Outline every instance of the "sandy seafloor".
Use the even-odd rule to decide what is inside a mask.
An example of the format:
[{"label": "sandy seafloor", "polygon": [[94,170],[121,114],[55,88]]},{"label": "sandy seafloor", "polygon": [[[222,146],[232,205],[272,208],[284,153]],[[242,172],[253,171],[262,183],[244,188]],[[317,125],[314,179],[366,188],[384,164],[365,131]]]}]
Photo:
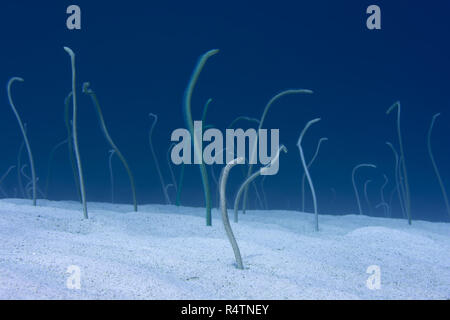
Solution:
[{"label": "sandy seafloor", "polygon": [[[204,208],[192,208],[161,205],[142,205],[136,214],[131,206],[102,203],[89,203],[90,220],[82,219],[81,205],[75,202],[57,202],[40,200],[35,208],[29,200],[5,199],[0,201],[0,299],[450,299],[450,224],[414,221],[411,227],[403,220],[351,215],[340,216],[320,215],[320,232],[313,232],[313,214],[290,211],[250,211],[245,215],[240,215],[239,223],[231,223],[241,249],[245,270],[238,270],[235,266],[233,253],[223,228],[219,210],[213,210],[213,227],[205,227]],[[367,287],[367,267],[379,266],[381,288],[372,290]],[[76,273],[68,273],[69,266],[76,266],[80,272],[80,289],[68,288],[67,283]]]}]

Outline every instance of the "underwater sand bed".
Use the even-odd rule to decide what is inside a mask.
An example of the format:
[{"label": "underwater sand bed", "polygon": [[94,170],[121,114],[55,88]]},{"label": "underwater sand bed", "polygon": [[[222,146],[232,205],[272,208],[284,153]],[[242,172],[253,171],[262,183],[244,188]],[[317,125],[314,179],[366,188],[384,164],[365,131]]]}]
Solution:
[{"label": "underwater sand bed", "polygon": [[[235,260],[223,227],[219,211],[213,210],[213,227],[204,226],[204,208],[190,208],[161,205],[142,205],[139,212],[133,212],[133,206],[90,202],[90,220],[80,219],[81,205],[75,202],[59,202],[40,200],[35,208],[29,200],[0,200],[0,299],[277,299],[450,299],[450,224],[417,221],[410,227],[402,220],[369,217],[356,215],[340,216],[320,215],[320,232],[313,232],[314,214],[285,211],[252,211],[240,216],[239,223],[232,223],[236,237],[239,242],[245,269],[239,271],[235,266]],[[365,283],[372,274],[366,273],[368,266],[379,266],[381,274],[381,289],[370,290]],[[79,267],[81,289],[69,289],[67,285],[69,265]]]}]

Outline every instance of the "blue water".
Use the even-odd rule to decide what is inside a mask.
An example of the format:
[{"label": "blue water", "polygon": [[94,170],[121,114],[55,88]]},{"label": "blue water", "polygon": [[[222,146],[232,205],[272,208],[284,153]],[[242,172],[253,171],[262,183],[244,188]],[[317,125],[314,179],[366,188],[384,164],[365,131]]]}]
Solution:
[{"label": "blue water", "polygon": [[[160,116],[153,138],[166,183],[171,183],[165,155],[172,130],[185,126],[182,114],[183,93],[198,57],[209,49],[218,48],[220,52],[209,60],[201,75],[193,96],[193,118],[200,121],[203,105],[209,97],[213,99],[205,122],[223,130],[236,116],[260,117],[266,103],[275,94],[287,88],[304,88],[314,90],[314,95],[285,97],[270,109],[264,128],[280,128],[280,140],[289,150],[288,155],[282,155],[279,174],[263,181],[270,209],[299,209],[301,204],[300,182],[302,170],[296,142],[306,122],[316,117],[323,119],[306,134],[304,145],[306,156],[310,158],[320,137],[329,137],[310,171],[318,194],[319,212],[332,214],[357,213],[357,208],[351,182],[351,169],[358,163],[370,162],[379,165],[377,170],[361,170],[358,180],[361,196],[364,180],[372,179],[367,192],[373,206],[380,202],[380,190],[384,172],[392,182],[386,187],[386,198],[392,190],[394,159],[384,141],[391,141],[398,148],[394,113],[388,116],[384,113],[398,99],[402,105],[402,130],[410,184],[413,219],[449,221],[442,195],[427,152],[426,135],[433,114],[441,112],[432,135],[433,150],[443,179],[450,193],[449,109],[450,93],[449,1],[439,1],[429,4],[407,1],[376,1],[382,12],[382,30],[366,29],[366,9],[373,1],[330,1],[252,2],[179,1],[161,4],[136,0],[123,2],[76,1],[82,12],[82,30],[66,29],[66,7],[74,3],[67,1],[2,2],[0,6],[0,84],[0,124],[0,172],[15,164],[22,137],[7,100],[6,83],[11,76],[24,77],[25,83],[15,83],[12,90],[15,103],[27,127],[36,165],[40,189],[44,188],[49,152],[54,145],[66,138],[63,100],[71,89],[70,60],[62,46],[70,46],[77,55],[80,148],[89,201],[111,201],[108,161],[108,146],[103,137],[90,99],[81,93],[81,84],[88,80],[98,96],[111,135],[127,159],[135,176],[139,203],[165,203],[148,143],[149,111]],[[77,199],[66,147],[56,152],[48,195],[51,200]],[[183,205],[205,206],[198,167],[188,166],[181,200]],[[129,183],[120,163],[116,157],[113,161],[116,201],[131,203]],[[243,178],[241,170],[234,170],[230,178],[229,192],[231,200]],[[17,189],[17,175],[14,171],[2,184],[11,197]],[[400,218],[398,203],[394,200],[393,215]],[[258,208],[252,191],[249,203],[251,208]],[[307,209],[312,211],[312,203],[308,192]],[[382,215],[382,211],[373,209],[373,215]],[[174,202],[174,191],[170,189],[170,196]],[[209,177],[213,191],[216,184]],[[22,163],[28,163],[24,152]]]}]

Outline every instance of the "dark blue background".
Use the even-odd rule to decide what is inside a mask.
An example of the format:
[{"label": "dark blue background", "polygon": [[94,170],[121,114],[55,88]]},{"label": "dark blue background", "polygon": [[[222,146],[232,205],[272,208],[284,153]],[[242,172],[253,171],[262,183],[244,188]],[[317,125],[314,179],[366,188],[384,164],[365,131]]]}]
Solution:
[{"label": "dark blue background", "polygon": [[[320,213],[356,213],[356,204],[351,184],[351,168],[361,162],[375,162],[380,169],[360,171],[359,186],[370,177],[369,195],[373,204],[378,204],[383,172],[393,181],[393,155],[384,142],[389,140],[398,146],[394,115],[386,116],[385,111],[396,99],[402,102],[402,129],[412,197],[412,218],[448,221],[443,199],[426,150],[426,135],[433,113],[440,112],[433,134],[433,148],[444,182],[450,185],[449,119],[450,47],[448,38],[450,29],[450,3],[446,1],[298,1],[286,2],[185,1],[157,3],[150,1],[107,2],[103,1],[3,1],[0,7],[0,84],[0,144],[1,148],[0,167],[2,172],[15,163],[22,136],[7,101],[6,84],[11,76],[22,76],[26,82],[13,85],[13,96],[23,120],[27,123],[41,188],[44,184],[49,152],[54,145],[66,137],[63,115],[63,100],[71,88],[70,60],[63,48],[66,44],[77,53],[78,89],[84,81],[90,81],[99,98],[111,135],[128,160],[136,178],[139,203],[163,202],[163,196],[148,144],[149,112],[158,113],[159,121],[153,138],[166,181],[170,182],[165,158],[171,131],[184,125],[181,108],[183,93],[198,57],[208,49],[219,48],[221,52],[208,61],[193,95],[194,119],[200,119],[204,101],[214,98],[206,121],[222,129],[236,117],[242,115],[259,118],[266,103],[273,95],[286,88],[305,88],[314,90],[314,95],[285,97],[272,107],[264,127],[280,129],[281,141],[290,151],[282,156],[279,174],[264,180],[270,208],[298,209],[300,205],[300,180],[302,172],[296,141],[305,123],[318,115],[323,119],[308,132],[304,144],[307,157],[311,157],[318,139],[323,136],[329,137],[311,171],[317,189]],[[79,92],[79,138],[89,201],[110,201],[110,186],[107,162],[108,147],[103,138],[90,100]],[[50,199],[76,199],[66,147],[57,152],[49,194]],[[205,204],[198,169],[192,166],[187,169],[182,204],[198,206]],[[116,196],[121,202],[131,202],[128,180],[119,162],[115,158]],[[71,31],[66,28],[66,7],[71,4],[79,4],[82,11],[82,31]],[[366,27],[366,7],[377,3],[382,9],[382,31],[369,31]],[[241,170],[234,170],[230,183],[230,200],[242,178]],[[16,186],[15,173],[3,184],[11,193]],[[336,188],[337,200],[332,204],[331,188]],[[387,193],[393,188],[391,183],[386,189]],[[394,214],[399,217],[397,204]],[[250,204],[254,206],[252,193]],[[308,197],[309,211],[312,205]]]}]

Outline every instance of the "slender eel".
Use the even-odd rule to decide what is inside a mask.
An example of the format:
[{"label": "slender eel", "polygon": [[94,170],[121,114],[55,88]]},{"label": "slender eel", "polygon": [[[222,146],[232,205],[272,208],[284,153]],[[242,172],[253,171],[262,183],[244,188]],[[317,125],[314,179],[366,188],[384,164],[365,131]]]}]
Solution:
[{"label": "slender eel", "polygon": [[[307,89],[289,89],[279,93],[270,99],[270,100],[265,107],[263,113],[259,122],[258,131],[263,127],[264,121],[268,112],[270,108],[273,104],[275,102],[282,97],[293,94],[312,94],[313,92]],[[244,190],[243,207],[243,214],[245,214],[246,208],[246,204],[248,196],[248,186]],[[252,146],[250,159],[252,159],[254,154],[256,153],[258,139],[255,139],[254,145]],[[252,164],[250,163],[248,167],[247,178],[252,174]]]},{"label": "slender eel", "polygon": [[435,160],[432,152],[431,143],[431,135],[433,127],[437,117],[441,114],[439,113],[438,113],[433,116],[430,127],[428,132],[427,141],[427,145],[430,158],[436,175],[442,192],[446,207],[448,215],[450,216],[450,207],[448,197],[441,177]]},{"label": "slender eel", "polygon": [[225,230],[228,238],[231,244],[235,257],[238,269],[244,269],[243,263],[238,245],[233,233],[229,220],[227,211],[226,198],[226,184],[229,173],[232,167],[236,166],[235,165],[244,163],[244,158],[238,158],[229,162],[225,167],[222,172],[220,180],[220,199],[221,203],[222,219]]},{"label": "slender eel", "polygon": [[312,193],[314,209],[315,219],[314,227],[316,232],[319,231],[318,211],[317,206],[317,201],[314,187],[311,176],[310,175],[308,167],[305,160],[303,149],[301,145],[302,140],[305,134],[309,127],[315,123],[319,122],[321,120],[319,117],[308,122],[302,131],[298,140],[297,145],[299,149],[301,159],[302,163],[308,182],[311,192]]},{"label": "slender eel", "polygon": [[113,141],[106,126],[101,108],[99,104],[98,99],[94,91],[90,88],[90,84],[86,81],[83,85],[83,92],[91,97],[92,101],[97,113],[102,131],[106,139],[115,152],[121,161],[128,175],[131,187],[133,200],[133,207],[135,212],[139,211],[138,210],[137,202],[136,197],[136,191],[135,187],[134,178],[130,168],[125,158],[121,152]]},{"label": "slender eel", "polygon": [[[204,66],[208,59],[218,53],[218,49],[214,49],[207,52],[200,57],[194,70],[192,74],[187,87],[184,94],[183,105],[183,112],[186,124],[189,131],[192,137],[195,137],[194,129],[194,125],[192,117],[191,108],[191,100],[194,88],[198,80],[200,74]],[[211,198],[208,177],[205,164],[204,165],[202,151],[198,145],[199,144],[194,143],[194,147],[195,157],[201,161],[199,166],[201,175],[204,192],[206,213],[206,226],[212,226],[211,209]],[[180,187],[178,191],[180,193]],[[184,174],[184,171],[181,172]]]},{"label": "slender eel", "polygon": [[[410,225],[412,224],[411,209],[410,190],[408,180],[407,170],[406,168],[405,157],[402,138],[400,122],[401,118],[401,105],[399,101],[391,106],[386,112],[388,115],[393,109],[397,108],[397,132],[399,141],[401,166],[404,180],[405,196],[405,210],[407,214],[408,220],[408,224]],[[399,182],[403,185],[403,180]]]},{"label": "slender eel", "polygon": [[77,163],[80,186],[81,195],[83,210],[84,218],[88,220],[88,214],[86,196],[82,166],[79,149],[77,131],[77,120],[76,85],[76,81],[75,58],[75,54],[69,47],[64,47],[64,49],[69,55],[71,60],[72,78],[72,101],[73,105],[72,126],[72,136],[73,138],[75,155]]},{"label": "slender eel", "polygon": [[275,156],[271,161],[269,165],[262,168],[254,173],[242,183],[236,195],[234,205],[234,222],[238,223],[238,208],[241,196],[247,186],[259,176],[264,175],[264,171],[279,159],[280,151],[287,153],[287,148],[283,145],[281,145]]},{"label": "slender eel", "polygon": [[356,171],[360,168],[365,167],[376,168],[376,166],[372,164],[360,164],[356,166],[355,166],[352,171],[352,182],[355,194],[355,198],[356,196],[359,212],[359,214],[362,215],[363,213],[361,205],[358,191],[356,187],[355,176]]},{"label": "slender eel", "polygon": [[33,206],[36,206],[36,177],[33,157],[30,144],[27,135],[26,130],[14,104],[11,95],[11,87],[12,83],[16,81],[23,82],[24,80],[19,77],[13,77],[8,81],[7,88],[8,97],[10,105],[15,115],[22,133],[27,150],[31,169],[32,177],[32,183],[33,193],[32,197],[33,201]]},{"label": "slender eel", "polygon": [[70,119],[70,111],[69,113],[70,102],[72,95],[72,91],[66,96],[64,104],[65,105],[64,114],[64,118],[67,131],[68,146],[68,150],[69,158],[72,170],[75,186],[79,201],[82,203],[81,191],[80,189],[79,180],[74,151],[73,139],[72,128],[72,122]]},{"label": "slender eel", "polygon": [[152,139],[154,128],[158,120],[158,118],[156,114],[150,113],[149,116],[154,118],[151,128],[149,132],[149,143],[152,154],[157,171],[160,181],[163,193],[165,198],[166,204],[171,204],[171,202],[167,192],[166,185],[164,181],[157,156],[153,146]]}]

